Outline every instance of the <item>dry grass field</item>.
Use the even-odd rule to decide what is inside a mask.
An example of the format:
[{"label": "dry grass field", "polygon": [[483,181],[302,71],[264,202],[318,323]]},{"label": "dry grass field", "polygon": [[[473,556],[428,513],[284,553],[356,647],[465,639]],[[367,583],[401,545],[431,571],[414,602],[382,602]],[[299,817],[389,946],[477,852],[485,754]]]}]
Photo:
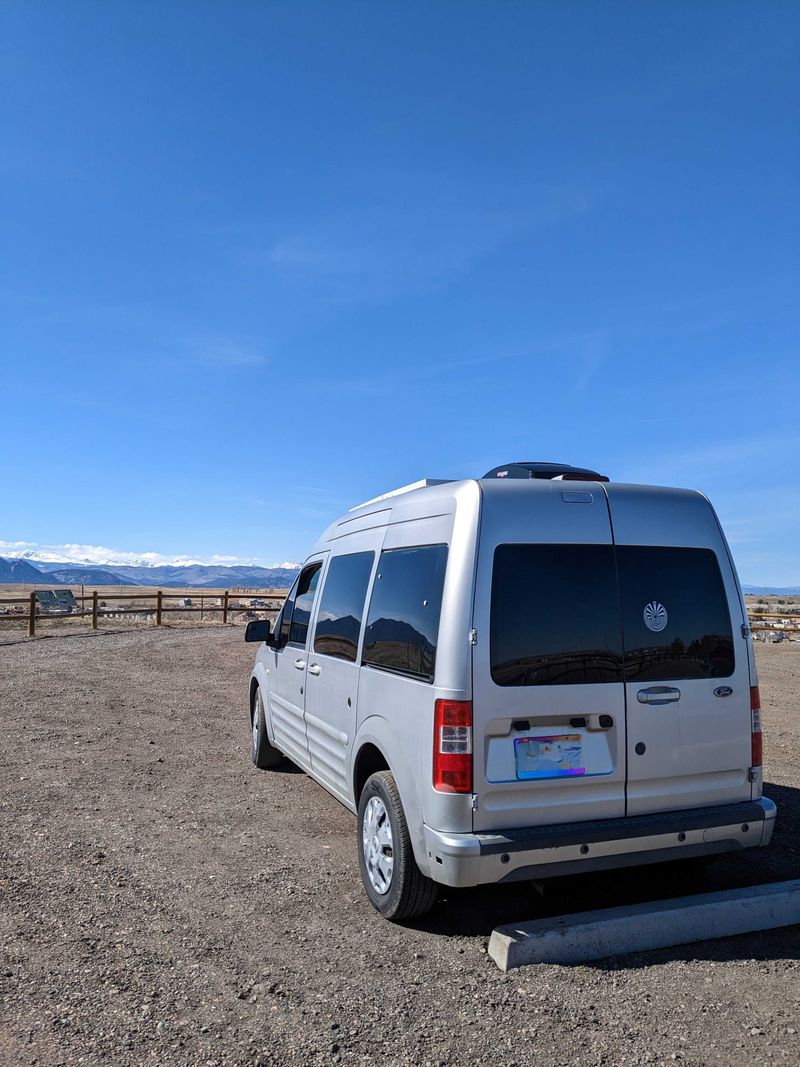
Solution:
[{"label": "dry grass field", "polygon": [[71,621],[32,642],[21,636],[0,646],[0,774],[0,1063],[11,1065],[253,1065],[313,1064],[394,1065],[693,1065],[797,1064],[800,1060],[800,937],[794,928],[572,967],[540,966],[502,975],[485,955],[489,932],[498,923],[626,902],[800,876],[800,643],[757,646],[764,707],[767,792],[780,806],[773,846],[740,856],[551,881],[540,894],[527,884],[447,893],[424,923],[406,929],[386,923],[369,908],[359,885],[353,816],[289,763],[276,772],[260,772],[250,764],[246,693],[253,652],[237,627],[120,629],[93,634]]}]

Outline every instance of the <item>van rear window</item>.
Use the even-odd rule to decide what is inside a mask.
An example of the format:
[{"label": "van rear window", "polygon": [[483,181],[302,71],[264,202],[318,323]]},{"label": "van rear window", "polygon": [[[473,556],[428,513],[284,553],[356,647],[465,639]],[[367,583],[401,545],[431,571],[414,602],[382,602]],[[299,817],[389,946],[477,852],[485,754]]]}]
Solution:
[{"label": "van rear window", "polygon": [[447,545],[430,545],[418,547],[387,550],[381,553],[374,582],[365,631],[362,663],[433,682],[440,615],[447,555]]},{"label": "van rear window", "polygon": [[648,546],[506,544],[495,549],[491,602],[490,647],[492,681],[501,686],[551,685],[629,681],[670,681],[731,676],[735,668],[732,626],[720,568],[713,550]]},{"label": "van rear window", "polygon": [[491,602],[490,647],[492,679],[500,686],[550,685],[622,681],[622,639],[613,546],[607,545],[508,544],[495,549]]},{"label": "van rear window", "polygon": [[657,681],[730,676],[735,667],[732,628],[726,595],[716,555],[709,549],[644,546],[617,546],[625,651],[625,677],[632,681]]}]

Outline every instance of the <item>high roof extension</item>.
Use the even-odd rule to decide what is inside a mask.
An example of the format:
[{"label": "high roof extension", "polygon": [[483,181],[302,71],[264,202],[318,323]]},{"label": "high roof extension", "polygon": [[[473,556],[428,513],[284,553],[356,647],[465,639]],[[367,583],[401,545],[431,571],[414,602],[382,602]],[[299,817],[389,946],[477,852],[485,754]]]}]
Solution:
[{"label": "high roof extension", "polygon": [[[586,468],[575,467],[570,465],[536,461],[522,461],[508,464],[494,468],[484,475],[481,480],[498,478],[588,481],[609,482],[608,477]],[[433,479],[425,478],[379,495],[350,508],[351,512],[416,490],[449,483],[450,479]]]},{"label": "high roof extension", "polygon": [[570,465],[538,461],[519,461],[496,467],[485,474],[483,479],[506,478],[515,478],[553,480],[572,480],[608,482],[610,478],[589,469],[576,467]]}]

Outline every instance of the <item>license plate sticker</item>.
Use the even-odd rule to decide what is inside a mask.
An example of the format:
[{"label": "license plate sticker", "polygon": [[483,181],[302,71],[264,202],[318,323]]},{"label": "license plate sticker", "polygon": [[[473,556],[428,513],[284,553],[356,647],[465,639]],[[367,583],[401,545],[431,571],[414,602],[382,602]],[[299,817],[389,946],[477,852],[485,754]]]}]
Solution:
[{"label": "license plate sticker", "polygon": [[516,774],[518,779],[532,779],[582,775],[586,774],[582,758],[582,735],[550,735],[514,738]]}]

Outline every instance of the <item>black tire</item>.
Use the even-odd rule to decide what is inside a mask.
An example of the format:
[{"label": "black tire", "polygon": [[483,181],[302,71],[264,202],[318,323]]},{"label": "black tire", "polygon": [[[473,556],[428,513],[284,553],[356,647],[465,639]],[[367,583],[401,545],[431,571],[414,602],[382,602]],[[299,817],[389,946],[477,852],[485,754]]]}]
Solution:
[{"label": "black tire", "polygon": [[251,710],[252,743],[251,752],[253,764],[260,769],[270,769],[279,765],[284,758],[282,753],[270,743],[268,738],[260,689],[257,687],[254,693]]},{"label": "black tire", "polygon": [[[380,914],[391,921],[400,922],[420,917],[428,913],[437,900],[439,888],[436,883],[421,873],[415,861],[407,824],[398,789],[392,773],[387,770],[375,773],[367,780],[359,799],[357,830],[357,845],[360,871],[365,891],[371,903]],[[380,799],[391,826],[391,845],[392,871],[388,889],[380,893],[373,884],[368,870],[364,844],[364,824],[369,802],[374,796]]]}]

